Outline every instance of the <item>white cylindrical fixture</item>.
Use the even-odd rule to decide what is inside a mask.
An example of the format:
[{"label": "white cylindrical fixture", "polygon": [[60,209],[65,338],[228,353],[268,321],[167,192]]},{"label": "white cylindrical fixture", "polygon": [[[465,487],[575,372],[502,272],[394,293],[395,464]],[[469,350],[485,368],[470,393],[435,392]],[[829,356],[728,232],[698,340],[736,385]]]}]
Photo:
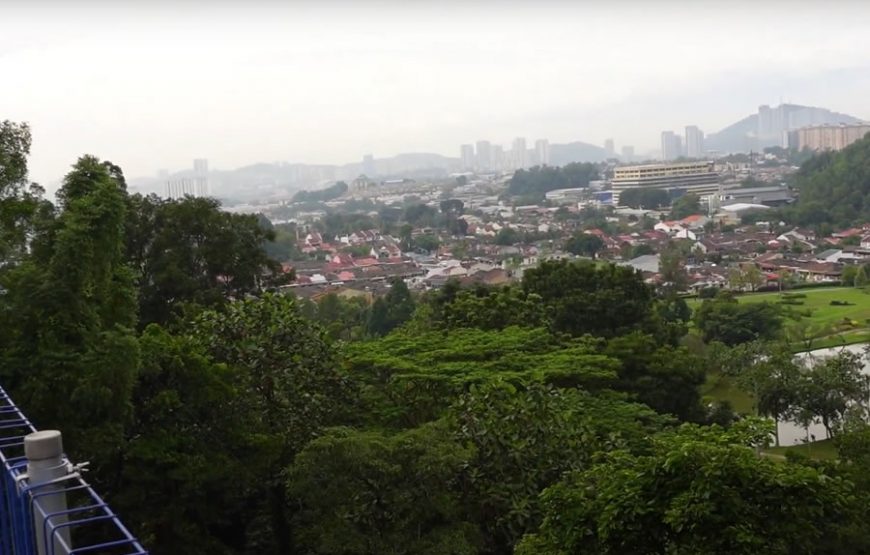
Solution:
[{"label": "white cylindrical fixture", "polygon": [[[66,494],[62,490],[62,485],[54,484],[41,487],[37,486],[68,475],[67,467],[63,460],[62,432],[55,430],[46,430],[28,434],[24,439],[24,448],[27,465],[28,484],[32,487],[31,495],[37,496],[33,503],[33,521],[38,555],[68,555],[70,546],[69,529],[65,527],[58,530],[55,534],[51,535],[51,527],[46,524],[47,515],[67,510]],[[51,517],[49,524],[55,526],[66,523],[68,519],[66,515]],[[46,536],[55,538],[53,542],[46,542]]]}]

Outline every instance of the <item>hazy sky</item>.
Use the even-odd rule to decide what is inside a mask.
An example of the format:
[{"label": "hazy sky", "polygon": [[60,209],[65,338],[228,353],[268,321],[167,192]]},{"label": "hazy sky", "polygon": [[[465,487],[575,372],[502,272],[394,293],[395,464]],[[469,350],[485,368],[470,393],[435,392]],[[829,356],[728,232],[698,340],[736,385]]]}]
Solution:
[{"label": "hazy sky", "polygon": [[369,151],[379,158],[401,152],[426,151],[458,156],[458,144],[484,138],[507,145],[515,136],[561,142],[581,140],[597,144],[612,136],[618,148],[631,143],[641,152],[658,147],[659,131],[697,124],[708,133],[779,99],[829,108],[870,119],[870,3],[837,1],[741,2],[545,2],[370,1],[264,2],[59,2],[2,0],[0,10],[0,119],[30,121],[34,135],[30,177],[47,185],[61,177],[80,154],[92,153],[121,165],[129,176],[153,175],[158,168],[189,168],[194,157],[207,157],[215,168],[230,168],[259,161],[338,163],[358,160]]}]

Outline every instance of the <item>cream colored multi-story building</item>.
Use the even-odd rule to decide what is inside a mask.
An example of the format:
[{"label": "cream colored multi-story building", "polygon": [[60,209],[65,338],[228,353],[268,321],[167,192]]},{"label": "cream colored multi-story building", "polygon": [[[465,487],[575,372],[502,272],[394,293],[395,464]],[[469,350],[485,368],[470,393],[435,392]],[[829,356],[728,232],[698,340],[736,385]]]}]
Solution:
[{"label": "cream colored multi-story building", "polygon": [[807,148],[815,151],[828,150],[841,150],[862,138],[870,132],[870,123],[863,124],[848,124],[805,127],[795,131],[797,142],[796,147],[801,150]]},{"label": "cream colored multi-story building", "polygon": [[670,164],[658,164],[618,167],[614,169],[614,175],[611,181],[612,196],[614,206],[619,206],[619,197],[625,190],[640,188],[654,188],[669,191],[681,190],[685,193],[692,193],[702,196],[714,194],[719,191],[719,174],[714,171],[713,162],[704,161],[697,162]]}]

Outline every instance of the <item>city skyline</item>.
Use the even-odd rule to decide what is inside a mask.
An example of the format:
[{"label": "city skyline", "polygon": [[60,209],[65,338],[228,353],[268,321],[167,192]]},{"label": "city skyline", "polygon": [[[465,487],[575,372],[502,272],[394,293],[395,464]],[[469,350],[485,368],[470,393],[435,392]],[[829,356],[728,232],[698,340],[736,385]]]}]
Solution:
[{"label": "city skyline", "polygon": [[[779,1],[758,5],[740,1],[697,7],[678,2],[660,3],[652,13],[641,13],[626,4],[511,3],[496,11],[491,3],[453,4],[449,7],[383,1],[377,9],[348,2],[235,5],[230,3],[132,4],[28,2],[21,0],[4,5],[4,32],[0,40],[0,69],[13,85],[0,88],[2,118],[30,123],[34,132],[30,177],[51,188],[81,154],[90,153],[120,165],[128,176],[154,175],[157,168],[182,168],[197,156],[207,156],[215,169],[277,160],[313,164],[334,164],[361,159],[366,153],[436,152],[456,156],[456,145],[481,137],[509,147],[514,137],[546,137],[556,145],[578,140],[598,146],[613,136],[616,152],[631,144],[639,157],[658,148],[660,129],[680,129],[688,121],[712,134],[765,104],[785,101],[829,108],[863,118],[870,117],[870,65],[863,54],[870,48],[870,8],[857,4],[791,3],[784,21]],[[775,19],[783,24],[764,29],[721,25],[749,7],[757,20]],[[680,65],[649,54],[676,49],[688,42],[699,46],[682,50]],[[793,40],[811,31],[827,40],[810,42]],[[760,49],[762,44],[782,44],[788,48]]]}]

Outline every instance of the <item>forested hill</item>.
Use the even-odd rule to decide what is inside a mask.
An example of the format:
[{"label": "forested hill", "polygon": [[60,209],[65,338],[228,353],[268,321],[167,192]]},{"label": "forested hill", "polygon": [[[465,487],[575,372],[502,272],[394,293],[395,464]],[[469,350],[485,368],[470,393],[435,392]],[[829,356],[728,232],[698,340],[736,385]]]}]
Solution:
[{"label": "forested hill", "polygon": [[870,221],[870,137],[866,137],[839,152],[821,152],[803,164],[796,176],[795,184],[799,192],[799,201],[789,212],[792,220],[802,225],[829,224],[835,228],[841,228]]}]

